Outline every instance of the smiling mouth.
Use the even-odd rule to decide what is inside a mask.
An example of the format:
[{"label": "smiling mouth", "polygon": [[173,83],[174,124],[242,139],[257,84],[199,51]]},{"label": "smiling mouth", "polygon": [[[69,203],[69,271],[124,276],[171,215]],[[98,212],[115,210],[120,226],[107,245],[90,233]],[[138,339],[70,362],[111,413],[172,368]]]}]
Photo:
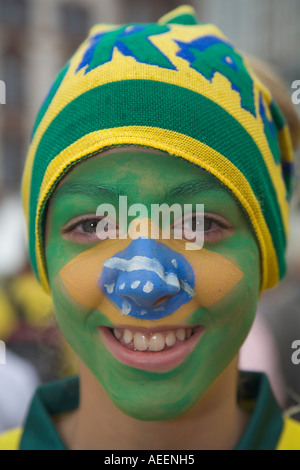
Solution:
[{"label": "smiling mouth", "polygon": [[149,328],[135,328],[127,326],[116,326],[115,328],[103,327],[98,327],[105,345],[112,355],[121,363],[140,369],[156,372],[166,372],[180,365],[183,361],[192,351],[198,342],[204,331],[204,326],[181,326],[170,328],[153,329]]},{"label": "smiling mouth", "polygon": [[125,347],[131,350],[140,351],[159,351],[168,350],[171,348],[175,348],[183,342],[190,338],[197,330],[198,327],[194,328],[188,327],[178,327],[180,328],[157,331],[138,330],[126,328],[114,328],[113,333],[116,339]]}]

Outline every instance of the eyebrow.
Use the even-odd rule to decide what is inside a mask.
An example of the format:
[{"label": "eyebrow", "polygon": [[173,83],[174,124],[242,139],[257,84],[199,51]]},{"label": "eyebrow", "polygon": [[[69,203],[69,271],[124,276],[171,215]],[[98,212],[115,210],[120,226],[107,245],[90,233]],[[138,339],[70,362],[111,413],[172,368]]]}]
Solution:
[{"label": "eyebrow", "polygon": [[[99,198],[109,199],[116,202],[118,201],[119,196],[123,196],[127,194],[129,185],[111,185],[101,184],[101,185],[93,183],[88,184],[85,182],[69,182],[57,188],[52,197],[54,199],[58,197],[71,197],[75,194],[81,194],[92,199]],[[177,198],[196,195],[200,193],[215,191],[224,191],[223,186],[212,180],[210,181],[196,180],[192,180],[187,182],[181,183],[165,190],[164,200],[172,202]]]},{"label": "eyebrow", "polygon": [[213,191],[216,192],[224,191],[222,184],[217,181],[216,182],[212,180],[207,181],[199,180],[193,180],[188,182],[182,183],[171,188],[166,192],[165,199],[173,201],[177,198],[196,195],[200,193],[211,192]]},{"label": "eyebrow", "polygon": [[52,197],[54,199],[58,197],[71,197],[75,194],[80,194],[94,199],[97,198],[108,198],[113,200],[117,200],[118,198],[125,191],[119,186],[100,184],[88,184],[85,182],[69,182],[59,187],[58,187]]}]

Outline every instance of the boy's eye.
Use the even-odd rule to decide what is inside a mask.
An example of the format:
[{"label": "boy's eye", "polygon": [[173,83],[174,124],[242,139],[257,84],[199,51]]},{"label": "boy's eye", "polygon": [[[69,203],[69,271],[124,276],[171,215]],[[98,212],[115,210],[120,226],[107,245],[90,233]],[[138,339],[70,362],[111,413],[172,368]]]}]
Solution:
[{"label": "boy's eye", "polygon": [[100,217],[90,216],[86,216],[78,217],[70,221],[63,227],[61,231],[63,238],[79,243],[86,243],[99,242],[99,241],[111,238],[116,238],[118,235],[118,228],[115,221],[113,221],[107,217]]},{"label": "boy's eye", "polygon": [[[195,215],[193,215],[190,220],[186,220],[184,226],[186,228],[195,232],[197,230],[201,230],[202,224],[202,223],[198,221]],[[213,223],[212,219],[211,219],[204,217],[203,222],[203,228],[204,232],[209,230],[212,228],[213,224]]]},{"label": "boy's eye", "polygon": [[84,233],[95,233],[97,228],[98,220],[92,220],[90,221],[86,221],[80,224],[78,228],[80,227]]},{"label": "boy's eye", "polygon": [[203,231],[203,238],[204,242],[216,242],[231,234],[233,229],[232,225],[223,217],[213,214],[200,214],[192,213],[174,222],[173,229],[177,237],[188,240],[192,242],[196,240],[195,232]]}]

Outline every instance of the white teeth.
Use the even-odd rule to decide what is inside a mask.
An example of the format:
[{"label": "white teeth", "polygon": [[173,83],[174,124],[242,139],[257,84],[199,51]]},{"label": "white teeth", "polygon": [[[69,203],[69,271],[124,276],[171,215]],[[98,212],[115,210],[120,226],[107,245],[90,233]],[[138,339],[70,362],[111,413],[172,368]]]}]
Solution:
[{"label": "white teeth", "polygon": [[180,341],[184,341],[186,337],[186,330],[183,328],[181,328],[176,331],[176,338],[180,340]]},{"label": "white teeth", "polygon": [[165,341],[167,346],[169,346],[169,347],[174,345],[176,341],[176,337],[174,331],[169,331],[167,335]]},{"label": "white teeth", "polygon": [[149,341],[148,349],[151,351],[161,351],[165,346],[165,339],[162,333],[156,333],[154,334],[153,334]]},{"label": "white teeth", "polygon": [[158,332],[146,334],[138,331],[134,332],[128,329],[114,328],[114,334],[115,338],[131,349],[134,349],[140,351],[162,351],[166,347],[170,348],[179,342],[182,342],[187,339],[191,337],[192,333],[192,328],[179,328],[176,330],[169,330]]},{"label": "white teeth", "polygon": [[114,334],[117,339],[120,339],[122,336],[122,331],[119,329],[115,328],[114,330]]},{"label": "white teeth", "polygon": [[133,336],[130,330],[126,329],[125,328],[123,335],[123,341],[127,344],[131,343],[133,338]]},{"label": "white teeth", "polygon": [[148,343],[147,339],[142,333],[138,332],[134,334],[134,348],[139,351],[146,351],[148,348]]}]

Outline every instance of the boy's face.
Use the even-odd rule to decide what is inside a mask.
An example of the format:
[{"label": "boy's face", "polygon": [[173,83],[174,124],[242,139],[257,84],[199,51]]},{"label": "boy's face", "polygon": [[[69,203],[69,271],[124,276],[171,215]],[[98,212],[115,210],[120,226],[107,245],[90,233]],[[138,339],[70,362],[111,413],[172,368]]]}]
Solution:
[{"label": "boy's face", "polygon": [[[236,356],[252,324],[256,310],[260,280],[260,263],[258,246],[247,219],[233,195],[210,174],[182,159],[154,151],[125,148],[106,152],[82,162],[70,171],[52,197],[47,219],[46,258],[49,278],[57,320],[66,339],[99,381],[113,402],[124,412],[138,419],[149,420],[161,420],[174,418],[186,412],[197,403],[214,381]],[[182,211],[170,217],[170,230],[168,238],[168,224],[159,227],[153,222],[154,204],[177,204]],[[191,250],[187,242],[196,226],[196,204],[204,204],[203,248]],[[101,212],[96,210],[103,203],[112,205],[101,231]],[[119,196],[127,196],[127,209],[122,205],[120,214]],[[173,227],[178,237],[172,235]],[[107,238],[100,241],[99,235]],[[131,206],[138,203],[144,206]]]}]

